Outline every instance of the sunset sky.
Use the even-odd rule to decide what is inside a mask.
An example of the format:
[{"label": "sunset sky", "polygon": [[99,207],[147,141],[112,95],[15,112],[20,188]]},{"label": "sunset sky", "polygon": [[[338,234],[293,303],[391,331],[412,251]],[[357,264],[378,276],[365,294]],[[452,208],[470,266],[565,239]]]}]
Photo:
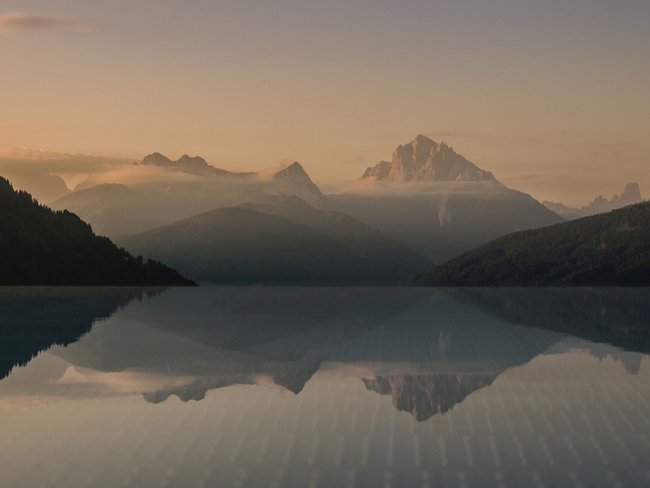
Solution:
[{"label": "sunset sky", "polygon": [[638,181],[645,196],[650,195],[650,2],[646,0],[490,0],[397,0],[194,0],[111,0],[7,0],[0,3],[0,146],[23,146],[45,150],[137,159],[155,150],[177,157],[184,153],[203,156],[214,165],[229,169],[257,169],[299,159],[317,182],[358,177],[366,167],[389,157],[394,147],[420,133],[450,143],[456,150],[509,185],[540,197],[579,203],[599,194],[619,193],[627,181]]}]

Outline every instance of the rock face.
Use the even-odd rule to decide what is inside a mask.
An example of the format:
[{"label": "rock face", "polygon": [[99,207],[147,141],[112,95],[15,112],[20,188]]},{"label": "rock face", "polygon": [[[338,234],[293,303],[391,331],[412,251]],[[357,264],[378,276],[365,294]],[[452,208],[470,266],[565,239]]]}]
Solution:
[{"label": "rock face", "polygon": [[546,201],[542,203],[549,209],[568,219],[573,219],[593,215],[610,211],[629,205],[642,202],[643,200],[638,183],[633,182],[626,185],[623,192],[608,199],[602,196],[599,196],[583,207],[575,208],[567,206],[561,203]]},{"label": "rock face", "polygon": [[147,166],[157,166],[200,176],[214,176],[241,175],[224,170],[216,168],[210,165],[202,157],[191,157],[184,153],[176,162],[157,152],[154,152],[144,157],[140,164]]},{"label": "rock face", "polygon": [[322,209],[326,204],[326,197],[322,194],[320,190],[313,182],[299,162],[295,162],[273,175],[271,183],[265,193],[271,195],[292,196],[296,196],[316,208]]},{"label": "rock face", "polygon": [[496,181],[491,172],[482,170],[459,154],[443,142],[438,143],[422,135],[418,135],[413,141],[408,144],[398,146],[393,153],[392,162],[382,161],[373,167],[368,168],[361,178],[382,181],[400,182],[415,181],[437,182],[456,181]]},{"label": "rock face", "polygon": [[362,380],[368,390],[373,391],[381,395],[391,395],[395,408],[400,411],[408,412],[419,421],[426,420],[437,414],[443,414],[465,399],[471,393],[492,383],[497,375],[492,373],[476,374],[468,374],[454,373],[452,374],[436,374],[404,375],[396,374],[371,378],[363,378]]}]

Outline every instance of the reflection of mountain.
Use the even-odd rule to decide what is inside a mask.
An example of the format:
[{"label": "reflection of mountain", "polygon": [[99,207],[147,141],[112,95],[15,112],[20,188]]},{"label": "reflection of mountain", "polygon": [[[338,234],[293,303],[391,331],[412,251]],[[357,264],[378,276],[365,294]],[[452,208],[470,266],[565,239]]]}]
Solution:
[{"label": "reflection of mountain", "polygon": [[[53,348],[51,353],[94,392],[138,393],[151,403],[161,403],[173,395],[184,401],[203,399],[208,391],[233,385],[274,385],[297,395],[325,362],[348,378],[361,378],[367,390],[392,396],[394,407],[421,420],[449,411],[475,391],[489,386],[504,372],[527,363],[539,355],[582,349],[599,358],[612,357],[633,374],[639,369],[640,356],[600,344],[568,338],[563,333],[594,327],[608,331],[609,340],[615,341],[617,334],[630,342],[639,339],[634,331],[643,328],[645,314],[641,290],[606,290],[619,298],[606,301],[600,293],[585,294],[583,289],[549,290],[564,295],[561,299],[542,294],[538,297],[521,298],[516,290],[495,290],[486,300],[510,311],[509,315],[471,306],[478,298],[461,295],[473,290],[441,291],[402,288],[177,288],[141,301],[133,301],[111,319],[95,326],[88,335],[64,348]],[[53,314],[45,301],[27,304],[13,316],[25,315],[23,320],[3,320],[21,327],[39,314],[57,317],[60,331],[78,322],[93,301],[109,304],[119,291],[114,290],[103,300],[84,289],[76,301],[58,300],[58,311]],[[58,341],[49,337],[22,359],[24,363],[36,350],[57,342],[66,344],[88,330],[92,317]],[[512,325],[513,313],[519,323],[534,324],[538,316],[555,331]],[[608,311],[595,322],[588,321],[601,306]]]},{"label": "reflection of mountain", "polygon": [[557,334],[500,323],[437,292],[399,288],[251,289],[174,289],[159,297],[132,305],[122,313],[120,323],[94,329],[92,341],[84,341],[55,353],[78,367],[103,372],[137,371],[182,378],[163,388],[153,385],[151,389],[141,391],[149,402],[161,402],[173,394],[184,400],[202,399],[208,390],[236,384],[274,383],[297,395],[324,361],[361,367],[367,382],[377,378],[377,387],[390,384],[398,408],[414,411],[417,418],[427,418],[437,412],[446,411],[476,389],[486,386],[503,371],[526,362],[544,351],[561,337]]},{"label": "reflection of mountain", "polygon": [[447,290],[451,295],[464,303],[472,305],[500,319],[576,336],[595,342],[603,342],[629,350],[650,353],[650,329],[647,325],[650,314],[650,288],[510,288],[506,289],[484,288],[458,288]]},{"label": "reflection of mountain", "polygon": [[465,399],[471,393],[492,383],[498,374],[486,373],[465,374],[461,373],[441,374],[423,374],[409,375],[395,374],[362,379],[367,389],[383,395],[391,395],[394,405],[397,410],[411,413],[416,420],[421,421],[425,420],[436,414],[443,414]]},{"label": "reflection of mountain", "polygon": [[642,353],[626,351],[614,348],[607,344],[589,342],[578,338],[570,337],[551,347],[548,352],[551,353],[562,353],[573,350],[585,351],[592,356],[600,360],[610,359],[624,367],[627,372],[632,375],[639,374],[642,360],[644,356]]},{"label": "reflection of mountain", "polygon": [[75,341],[90,330],[94,321],[106,318],[133,299],[143,297],[143,291],[138,289],[120,288],[0,288],[0,378],[7,376],[15,366],[23,366],[40,352],[54,345],[67,345]]},{"label": "reflection of mountain", "polygon": [[409,289],[271,288],[206,288],[197,293],[186,293],[179,289],[173,289],[160,296],[131,306],[121,315],[129,320],[93,330],[93,340],[84,341],[55,353],[77,366],[103,372],[142,371],[188,378],[184,384],[146,393],[147,400],[159,402],[174,394],[183,399],[200,399],[208,390],[236,384],[271,382],[297,394],[334,349],[378,326],[382,322],[413,307],[430,293],[412,293]]}]

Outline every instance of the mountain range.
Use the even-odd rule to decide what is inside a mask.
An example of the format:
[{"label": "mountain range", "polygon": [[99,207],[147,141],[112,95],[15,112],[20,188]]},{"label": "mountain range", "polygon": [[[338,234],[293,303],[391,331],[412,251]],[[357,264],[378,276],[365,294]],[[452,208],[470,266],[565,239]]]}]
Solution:
[{"label": "mountain range", "polygon": [[[238,173],[216,168],[200,157],[184,155],[175,161],[159,153],[151,153],[130,168],[142,177],[126,185],[118,183],[95,184],[92,178],[50,205],[53,209],[73,212],[89,223],[97,234],[107,235],[131,252],[168,263],[193,280],[229,284],[397,284],[433,265],[445,262],[502,236],[562,224],[566,220],[527,194],[505,187],[491,172],[483,170],[446,145],[420,135],[410,142],[396,147],[390,162],[383,161],[365,171],[355,186],[325,195],[297,161],[272,171]],[[581,211],[589,212],[641,198],[638,185],[630,184],[622,195],[610,200],[598,199]],[[571,227],[559,227],[551,240],[566,239],[565,246],[576,235],[556,237]],[[553,282],[540,267],[539,280]],[[548,253],[529,256],[533,263],[542,254],[552,257]],[[434,276],[451,263],[432,272]],[[420,276],[418,282],[433,279]],[[492,255],[481,266],[494,260]],[[539,236],[548,236],[546,229]]]},{"label": "mountain range", "polygon": [[574,219],[606,212],[643,201],[639,185],[638,183],[628,183],[621,194],[616,195],[609,199],[599,196],[586,205],[579,207],[571,207],[558,202],[544,201],[543,204],[549,209],[567,219]]},{"label": "mountain range", "polygon": [[[297,161],[273,172],[235,173],[213,167],[200,157],[183,156],[174,161],[158,153],[148,155],[134,167],[155,171],[156,178],[128,186],[116,184],[80,185],[76,191],[52,203],[52,208],[70,210],[89,222],[98,233],[117,238],[127,246],[138,244],[137,252],[154,256],[160,251],[159,246],[148,249],[144,246],[148,239],[127,239],[129,235],[141,234],[219,209],[249,206],[249,210],[276,216],[290,221],[320,232],[319,225],[303,217],[296,222],[296,214],[305,210],[295,197],[314,209],[346,216],[348,236],[338,233],[335,240],[345,249],[350,247],[356,233],[366,233],[371,227],[374,235],[383,234],[382,242],[392,239],[396,255],[391,259],[384,254],[388,266],[403,269],[404,247],[430,262],[440,262],[506,233],[558,223],[564,220],[528,195],[507,188],[490,173],[481,169],[458,154],[444,143],[439,144],[423,136],[418,136],[411,143],[400,146],[395,150],[392,163],[380,163],[380,167],[390,166],[384,178],[383,169],[373,176],[363,175],[361,188],[324,195]],[[270,203],[272,197],[293,197],[279,206]],[[293,233],[284,224],[285,239]],[[353,259],[368,259],[367,251]],[[311,212],[308,216],[317,220],[318,212]],[[205,216],[201,221],[202,225],[209,225]],[[225,212],[218,221],[224,225]],[[278,208],[282,208],[285,214],[277,215]],[[341,257],[348,251],[340,251]]]}]

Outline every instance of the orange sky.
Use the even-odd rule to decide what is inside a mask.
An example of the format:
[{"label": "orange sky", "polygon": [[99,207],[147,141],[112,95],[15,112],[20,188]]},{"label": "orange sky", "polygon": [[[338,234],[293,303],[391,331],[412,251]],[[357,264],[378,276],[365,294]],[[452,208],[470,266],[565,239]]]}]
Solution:
[{"label": "orange sky", "polygon": [[0,6],[0,78],[0,146],[24,146],[53,151],[137,158],[156,150],[177,158],[182,152],[201,156],[226,169],[259,169],[288,159],[301,161],[316,181],[324,182],[358,177],[366,167],[389,157],[394,147],[421,133],[449,143],[459,152],[506,183],[539,197],[575,203],[619,192],[627,181],[639,181],[647,193],[650,188],[650,61],[649,3],[640,1],[570,0],[563,2],[480,1],[374,1],[311,3],[292,0],[233,2],[154,0],[106,2],[11,0]]}]

